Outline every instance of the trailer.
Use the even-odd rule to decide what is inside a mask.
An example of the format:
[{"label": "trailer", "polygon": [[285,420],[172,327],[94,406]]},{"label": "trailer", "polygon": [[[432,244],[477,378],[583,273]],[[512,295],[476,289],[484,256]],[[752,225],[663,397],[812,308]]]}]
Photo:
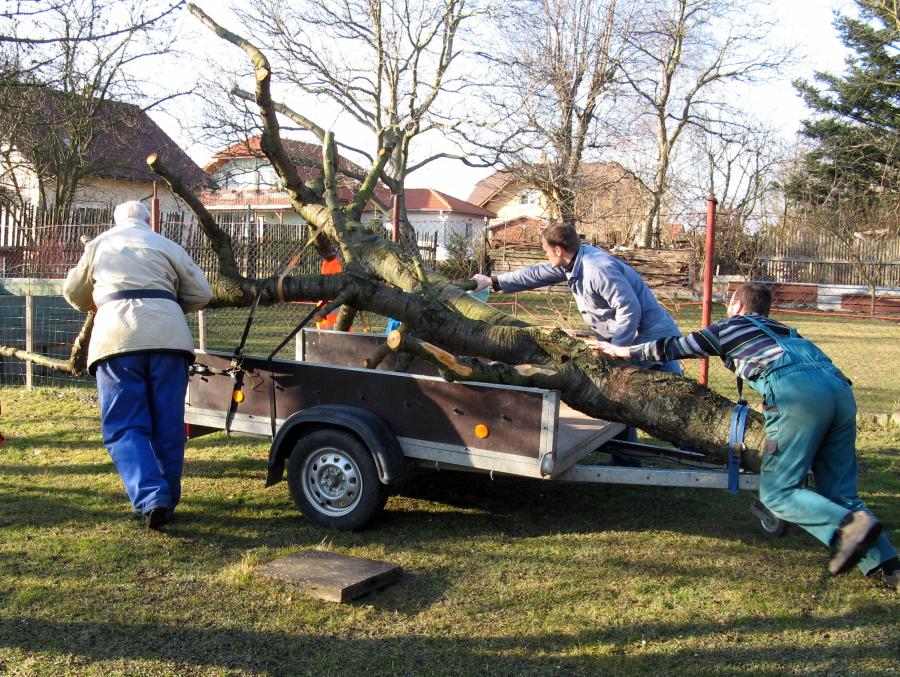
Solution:
[{"label": "trailer", "polygon": [[[357,530],[371,521],[384,508],[390,489],[404,480],[413,467],[512,475],[543,480],[709,488],[728,488],[727,471],[701,463],[699,453],[614,440],[624,425],[586,416],[561,402],[558,390],[444,380],[430,364],[413,359],[406,372],[395,371],[397,356],[392,353],[374,370],[361,366],[385,339],[385,335],[304,329],[297,334],[295,359],[198,350],[186,397],[186,420],[190,437],[217,430],[271,438],[266,487],[286,479],[295,505],[311,522],[328,527]],[[661,459],[692,467],[624,467],[583,461],[598,451],[618,453],[636,459]],[[764,532],[780,536],[785,526],[757,505],[754,511]],[[759,475],[741,471],[731,488],[757,490]]]}]

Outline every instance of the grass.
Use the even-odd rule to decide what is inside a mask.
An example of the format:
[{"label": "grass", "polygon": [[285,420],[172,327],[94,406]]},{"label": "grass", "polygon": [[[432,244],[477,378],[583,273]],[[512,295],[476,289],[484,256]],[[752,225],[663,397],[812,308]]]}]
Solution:
[{"label": "grass", "polygon": [[[750,496],[703,490],[574,485],[456,473],[420,473],[389,501],[384,518],[364,532],[346,533],[315,528],[293,509],[284,483],[264,490],[266,443],[213,434],[189,444],[180,517],[165,533],[144,532],[129,520],[121,484],[100,440],[96,397],[90,389],[6,389],[0,389],[6,444],[0,452],[0,675],[272,675],[295,674],[499,675],[692,673],[696,674],[773,673],[896,674],[900,652],[898,595],[872,585],[856,572],[835,579],[825,576],[826,549],[801,532],[772,542],[758,532],[747,509]],[[402,582],[343,606],[310,599],[285,583],[255,575],[254,565],[309,547],[391,561],[408,572]],[[900,541],[900,431],[873,428],[860,431],[861,493]]]}]

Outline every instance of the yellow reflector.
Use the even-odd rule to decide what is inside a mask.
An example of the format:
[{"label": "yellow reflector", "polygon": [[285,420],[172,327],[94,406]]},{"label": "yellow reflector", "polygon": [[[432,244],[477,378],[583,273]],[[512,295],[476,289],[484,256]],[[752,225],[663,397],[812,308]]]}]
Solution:
[{"label": "yellow reflector", "polygon": [[490,433],[489,428],[484,424],[477,424],[474,429],[475,436],[481,439],[484,439],[488,437]]},{"label": "yellow reflector", "polygon": [[239,403],[241,403],[244,399],[244,395],[242,391],[238,390],[233,392],[233,398],[234,402]]}]

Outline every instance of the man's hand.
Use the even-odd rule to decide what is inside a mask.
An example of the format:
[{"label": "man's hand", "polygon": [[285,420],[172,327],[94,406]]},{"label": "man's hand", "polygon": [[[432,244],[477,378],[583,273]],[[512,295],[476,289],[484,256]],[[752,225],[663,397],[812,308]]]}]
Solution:
[{"label": "man's hand", "polygon": [[471,279],[475,281],[477,285],[473,291],[477,292],[482,290],[493,286],[493,282],[490,276],[479,274],[474,274]]},{"label": "man's hand", "polygon": [[630,348],[627,346],[617,346],[605,341],[593,339],[588,339],[585,342],[589,349],[596,355],[604,354],[608,356],[624,359],[630,358]]}]

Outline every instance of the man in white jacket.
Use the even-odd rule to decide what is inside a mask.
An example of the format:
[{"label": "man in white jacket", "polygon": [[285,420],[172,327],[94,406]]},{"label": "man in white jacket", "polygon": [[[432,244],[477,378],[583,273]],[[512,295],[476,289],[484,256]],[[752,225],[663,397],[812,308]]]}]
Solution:
[{"label": "man in white jacket", "polygon": [[185,444],[184,407],[189,365],[194,360],[193,341],[183,312],[202,309],[211,299],[211,290],[203,273],[181,246],[150,229],[150,210],[137,200],[118,205],[114,212],[115,226],[89,242],[77,266],[68,272],[64,287],[65,299],[81,311],[97,310],[88,352],[88,371],[96,376],[100,403],[103,440],[124,484],[134,513],[142,515],[148,528],[160,529],[170,518],[179,501]]}]

